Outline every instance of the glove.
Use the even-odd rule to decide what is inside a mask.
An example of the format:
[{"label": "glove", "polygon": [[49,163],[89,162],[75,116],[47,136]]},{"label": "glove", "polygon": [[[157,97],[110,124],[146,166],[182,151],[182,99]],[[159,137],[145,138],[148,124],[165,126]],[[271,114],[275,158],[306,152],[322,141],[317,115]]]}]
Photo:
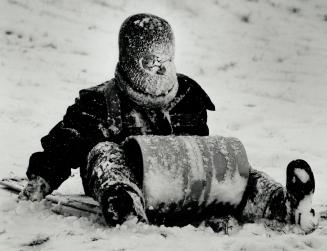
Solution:
[{"label": "glove", "polygon": [[28,183],[24,189],[19,193],[18,198],[19,200],[23,200],[40,201],[45,198],[45,196],[51,193],[52,191],[49,184],[41,177],[40,176],[36,176],[34,177],[28,181]]}]

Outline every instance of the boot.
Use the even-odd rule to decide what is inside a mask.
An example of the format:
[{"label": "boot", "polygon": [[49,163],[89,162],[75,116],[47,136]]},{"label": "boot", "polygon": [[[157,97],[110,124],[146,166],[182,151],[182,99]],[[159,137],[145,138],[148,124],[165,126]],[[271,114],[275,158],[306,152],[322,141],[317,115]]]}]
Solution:
[{"label": "boot", "polygon": [[309,233],[315,230],[318,224],[318,219],[315,214],[315,211],[312,207],[312,199],[315,188],[315,180],[311,168],[306,161],[299,159],[290,162],[287,167],[286,176],[286,188],[281,188],[272,192],[270,200],[267,205],[267,208],[264,217],[269,219],[298,225],[305,233]]},{"label": "boot", "polygon": [[307,233],[311,232],[317,228],[318,223],[318,219],[315,214],[315,210],[311,208],[312,204],[312,199],[315,189],[315,181],[313,173],[310,167],[306,161],[300,159],[290,162],[287,168],[286,191],[287,189],[287,199],[289,203],[291,212],[291,223],[297,224]]},{"label": "boot", "polygon": [[245,195],[246,203],[240,215],[241,222],[256,222],[266,219],[269,227],[277,229],[284,224],[297,224],[305,233],[309,233],[313,231],[317,228],[318,222],[314,209],[312,209],[312,199],[315,188],[315,182],[312,170],[308,164],[303,160],[298,159],[290,162],[287,167],[286,176],[286,188],[264,173],[251,168],[248,184]]},{"label": "boot", "polygon": [[148,223],[141,197],[139,195],[127,188],[123,186],[115,186],[117,187],[112,187],[106,192],[102,196],[101,202],[102,210],[105,219],[107,224],[111,227],[115,227],[116,225],[120,225],[130,218],[133,217],[137,217],[138,222]]}]

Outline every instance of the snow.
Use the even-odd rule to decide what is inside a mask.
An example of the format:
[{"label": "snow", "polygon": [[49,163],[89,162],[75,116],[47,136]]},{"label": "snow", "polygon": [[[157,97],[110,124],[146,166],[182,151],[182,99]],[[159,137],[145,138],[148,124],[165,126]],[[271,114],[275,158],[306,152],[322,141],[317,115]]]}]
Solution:
[{"label": "snow", "polygon": [[150,20],[150,18],[144,18],[141,20],[137,20],[133,23],[140,25],[138,26],[143,27],[144,25],[144,23],[148,23]]},{"label": "snow", "polygon": [[294,172],[297,177],[303,182],[301,183],[306,183],[310,178],[308,173],[303,169],[297,168],[295,168]]},{"label": "snow", "polygon": [[190,170],[188,176],[188,180],[193,180],[191,179],[198,180],[205,180],[206,178],[206,171],[204,167],[203,158],[203,156],[197,144],[195,139],[191,138],[187,138],[187,140],[184,140],[185,148],[187,152],[187,156],[190,164]]},{"label": "snow", "polygon": [[[159,164],[159,162],[157,158],[148,159],[151,163],[148,170],[145,171],[144,180],[144,192],[147,199],[147,205],[150,207],[157,208],[161,203],[165,203],[167,205],[172,202],[176,202],[181,201],[184,197],[184,190],[183,173],[179,172],[182,170],[180,168],[176,168],[176,171],[171,171],[170,169],[166,169],[167,165],[162,164],[161,160]],[[160,168],[157,167],[164,167]]]},{"label": "snow", "polygon": [[[225,177],[224,180],[220,181],[216,179],[212,179],[211,188],[211,189],[207,203],[210,203],[215,200],[220,201],[218,202],[228,203],[234,206],[237,206],[240,202],[242,198],[247,183],[247,179],[246,179],[239,174],[239,172],[235,172],[233,176],[229,177]],[[215,177],[216,173],[216,169],[213,169],[213,176]]]},{"label": "snow", "polygon": [[[127,16],[139,12],[149,12],[163,17],[170,22],[175,32],[176,44],[176,67],[178,71],[196,79],[209,94],[216,106],[216,111],[209,113],[210,134],[238,137],[245,146],[251,166],[267,173],[279,182],[285,185],[285,170],[289,161],[299,158],[305,159],[312,167],[316,180],[316,189],[312,200],[317,212],[327,209],[327,160],[326,156],[327,142],[327,70],[327,5],[325,0],[306,1],[302,0],[213,0],[193,1],[164,0],[158,1],[142,0],[138,1],[126,0],[119,1],[89,0],[50,1],[5,0],[0,2],[0,150],[0,176],[24,175],[30,154],[41,149],[39,141],[62,117],[68,105],[72,104],[80,89],[100,83],[113,77],[118,56],[117,40],[120,25]],[[290,232],[282,233],[269,230],[262,224],[247,224],[228,236],[214,233],[208,228],[196,228],[189,226],[182,228],[168,228],[129,223],[114,229],[108,229],[95,218],[57,215],[51,211],[51,207],[44,203],[16,202],[16,196],[0,189],[0,250],[28,250],[34,248],[28,245],[39,239],[46,241],[35,248],[43,250],[91,250],[253,250],[327,250],[327,222],[322,220],[316,232],[306,235]],[[60,188],[61,193],[82,193],[81,182],[76,171],[74,176]]]}]

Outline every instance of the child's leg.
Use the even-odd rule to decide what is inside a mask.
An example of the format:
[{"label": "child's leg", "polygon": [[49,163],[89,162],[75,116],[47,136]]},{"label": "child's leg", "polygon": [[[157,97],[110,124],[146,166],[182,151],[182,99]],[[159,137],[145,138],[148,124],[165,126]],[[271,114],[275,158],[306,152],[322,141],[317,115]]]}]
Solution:
[{"label": "child's leg", "polygon": [[139,220],[146,221],[146,217],[144,211],[144,203],[142,193],[138,187],[138,181],[136,180],[132,171],[126,164],[123,150],[119,145],[111,142],[102,142],[95,146],[90,152],[88,158],[88,163],[85,178],[88,189],[95,200],[99,201],[105,218],[108,225],[112,226],[123,223],[130,215],[138,216]]},{"label": "child's leg", "polygon": [[296,160],[289,163],[287,170],[286,188],[272,179],[264,173],[253,169],[250,172],[249,180],[246,192],[247,201],[242,213],[243,221],[255,221],[263,218],[280,222],[298,224],[305,232],[309,232],[315,229],[317,225],[317,221],[314,210],[311,208],[312,204],[311,201],[315,186],[314,176],[310,167],[304,160]]},{"label": "child's leg", "polygon": [[[267,211],[270,211],[270,206],[275,197],[282,197],[280,205],[278,210],[286,212],[286,208],[285,200],[283,192],[284,192],[282,185],[273,180],[273,179],[264,173],[255,169],[251,169],[250,171],[248,183],[245,194],[246,198],[246,204],[244,210],[243,208],[242,216],[244,219],[244,221],[248,221],[253,222],[260,219],[267,217]],[[273,216],[270,212],[268,216]],[[275,216],[278,217],[277,211]]]}]

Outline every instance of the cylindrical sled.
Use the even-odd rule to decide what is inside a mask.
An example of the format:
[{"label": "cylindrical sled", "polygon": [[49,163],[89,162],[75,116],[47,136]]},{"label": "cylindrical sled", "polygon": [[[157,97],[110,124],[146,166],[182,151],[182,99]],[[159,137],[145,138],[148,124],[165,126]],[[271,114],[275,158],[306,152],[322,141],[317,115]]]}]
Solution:
[{"label": "cylindrical sled", "polygon": [[248,179],[250,166],[248,162],[245,150],[241,142],[235,138],[229,138],[218,136],[208,136],[204,137],[196,136],[134,136],[127,139],[124,145],[126,157],[130,164],[139,171],[139,176],[142,181],[143,190],[146,207],[146,211],[151,215],[151,211],[155,212],[157,220],[159,214],[167,216],[168,214],[184,217],[189,211],[190,217],[201,214],[201,212],[210,212],[206,209],[212,209],[211,211],[222,210],[222,207],[236,208],[240,203],[242,199]]}]

